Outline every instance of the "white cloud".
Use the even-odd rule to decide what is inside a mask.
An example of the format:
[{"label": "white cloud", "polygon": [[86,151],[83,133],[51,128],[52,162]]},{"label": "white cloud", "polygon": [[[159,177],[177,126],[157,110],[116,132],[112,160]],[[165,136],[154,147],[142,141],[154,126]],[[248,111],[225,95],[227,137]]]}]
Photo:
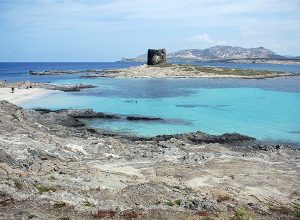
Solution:
[{"label": "white cloud", "polygon": [[247,38],[256,34],[257,33],[254,29],[247,26],[243,26],[245,27],[241,27],[240,30],[241,35],[245,38]]},{"label": "white cloud", "polygon": [[209,35],[205,34],[199,34],[201,35],[197,35],[190,37],[188,37],[187,40],[193,43],[204,43],[213,44],[214,42],[210,37]]},{"label": "white cloud", "polygon": [[225,41],[221,40],[213,40],[208,34],[204,33],[205,34],[201,34],[193,36],[186,38],[187,41],[191,43],[200,44],[202,43],[208,45],[223,45],[228,44]]}]

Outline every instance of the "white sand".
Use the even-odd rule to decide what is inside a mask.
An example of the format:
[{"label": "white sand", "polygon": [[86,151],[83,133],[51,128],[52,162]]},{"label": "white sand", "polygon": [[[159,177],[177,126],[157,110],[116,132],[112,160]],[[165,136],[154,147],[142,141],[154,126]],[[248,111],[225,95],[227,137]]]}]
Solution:
[{"label": "white sand", "polygon": [[15,88],[15,92],[13,93],[12,93],[10,88],[0,88],[0,100],[6,100],[14,104],[19,104],[30,100],[39,98],[45,95],[49,95],[50,94],[55,93],[58,91],[49,90],[41,88],[21,89]]}]

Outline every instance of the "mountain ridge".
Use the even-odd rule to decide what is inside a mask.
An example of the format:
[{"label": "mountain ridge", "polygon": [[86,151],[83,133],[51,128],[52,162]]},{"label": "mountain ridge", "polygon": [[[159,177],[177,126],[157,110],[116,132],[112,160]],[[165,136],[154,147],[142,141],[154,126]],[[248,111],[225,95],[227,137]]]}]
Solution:
[{"label": "mountain ridge", "polygon": [[[168,54],[168,61],[172,62],[173,61],[197,61],[220,60],[243,59],[257,59],[261,58],[272,59],[286,59],[287,57],[278,54],[271,50],[264,47],[250,48],[246,48],[235,46],[224,46],[216,45],[218,46],[211,47],[204,49],[185,49],[174,52]],[[147,58],[147,54],[143,54],[133,58],[123,58],[122,61],[146,62]]]}]

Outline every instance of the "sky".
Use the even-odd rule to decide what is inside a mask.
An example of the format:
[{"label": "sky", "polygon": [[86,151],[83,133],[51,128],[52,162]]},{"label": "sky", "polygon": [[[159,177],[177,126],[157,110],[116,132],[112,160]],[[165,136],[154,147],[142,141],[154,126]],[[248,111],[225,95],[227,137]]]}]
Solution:
[{"label": "sky", "polygon": [[224,45],[239,46],[249,48],[262,46],[272,50],[282,55],[300,56],[300,0],[0,0],[0,61],[4,62],[9,61],[13,62],[18,61],[38,62],[45,61],[75,61],[114,61],[119,60],[123,57],[135,57],[146,52],[148,48],[166,48],[169,53],[182,49],[203,49],[217,45]]}]

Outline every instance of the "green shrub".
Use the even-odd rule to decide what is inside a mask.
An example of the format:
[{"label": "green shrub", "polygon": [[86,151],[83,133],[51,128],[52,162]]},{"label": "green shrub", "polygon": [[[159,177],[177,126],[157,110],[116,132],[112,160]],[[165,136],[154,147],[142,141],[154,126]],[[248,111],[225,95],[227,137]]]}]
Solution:
[{"label": "green shrub", "polygon": [[86,201],[84,201],[84,206],[91,207],[95,207],[95,205],[90,202]]},{"label": "green shrub", "polygon": [[14,183],[15,187],[19,190],[22,190],[23,188],[22,182],[21,184],[19,181],[15,181]]},{"label": "green shrub", "polygon": [[238,208],[236,211],[236,220],[252,220],[251,215],[243,208]]},{"label": "green shrub", "polygon": [[159,201],[158,199],[154,204],[156,205],[160,205],[161,203],[160,199]]},{"label": "green shrub", "polygon": [[33,219],[39,217],[34,214],[29,214],[28,217],[28,219]]},{"label": "green shrub", "polygon": [[167,201],[165,204],[169,206],[174,206],[174,203],[171,201]]},{"label": "green shrub", "polygon": [[54,208],[62,208],[66,206],[66,203],[64,202],[58,202],[60,203],[55,203],[54,206]]},{"label": "green shrub", "polygon": [[213,220],[213,219],[209,217],[205,217],[200,220]]},{"label": "green shrub", "polygon": [[71,218],[67,217],[61,217],[56,220],[71,220]]},{"label": "green shrub", "polygon": [[179,199],[175,200],[174,203],[178,206],[180,206],[182,201]]},{"label": "green shrub", "polygon": [[41,193],[42,195],[42,193],[51,191],[56,192],[57,190],[57,188],[51,186],[39,185],[35,187],[38,189],[39,193]]}]

